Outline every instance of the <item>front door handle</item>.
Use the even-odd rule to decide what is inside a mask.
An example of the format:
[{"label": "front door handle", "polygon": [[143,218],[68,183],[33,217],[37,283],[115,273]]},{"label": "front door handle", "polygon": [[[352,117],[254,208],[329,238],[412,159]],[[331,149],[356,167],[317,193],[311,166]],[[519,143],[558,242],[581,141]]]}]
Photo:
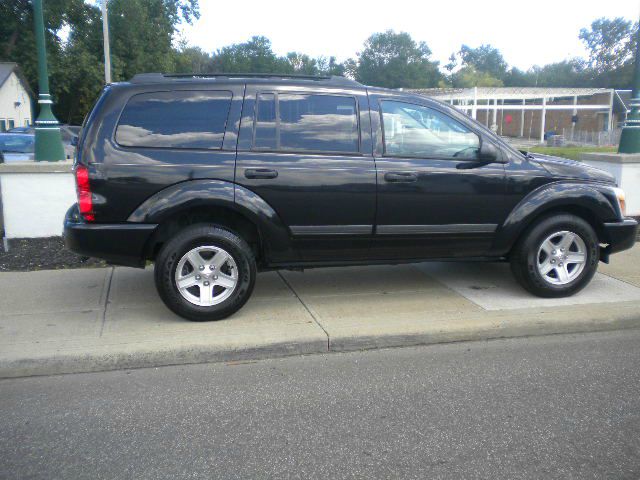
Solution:
[{"label": "front door handle", "polygon": [[385,181],[392,183],[407,183],[416,182],[418,178],[416,173],[412,172],[389,172],[384,175]]},{"label": "front door handle", "polygon": [[278,173],[276,170],[263,168],[253,168],[249,169],[245,169],[244,174],[246,178],[251,179],[272,179],[277,177]]}]

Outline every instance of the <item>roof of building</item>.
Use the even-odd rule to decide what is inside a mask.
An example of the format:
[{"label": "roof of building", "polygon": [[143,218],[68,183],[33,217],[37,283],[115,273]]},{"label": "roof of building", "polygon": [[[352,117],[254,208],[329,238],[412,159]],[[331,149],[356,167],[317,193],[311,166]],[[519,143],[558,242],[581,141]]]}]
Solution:
[{"label": "roof of building", "polygon": [[21,82],[22,82],[25,89],[29,95],[33,96],[33,93],[27,80],[24,76],[22,72],[17,63],[13,62],[0,62],[0,89],[12,73],[16,72],[15,73]]},{"label": "roof of building", "polygon": [[567,88],[545,87],[477,87],[477,91],[475,88],[449,88],[441,89],[437,88],[425,89],[413,89],[407,90],[412,92],[444,100],[473,99],[475,95],[478,100],[497,99],[504,100],[540,99],[544,97],[551,98],[582,96],[588,96],[600,93],[610,93],[613,89],[599,88]]}]

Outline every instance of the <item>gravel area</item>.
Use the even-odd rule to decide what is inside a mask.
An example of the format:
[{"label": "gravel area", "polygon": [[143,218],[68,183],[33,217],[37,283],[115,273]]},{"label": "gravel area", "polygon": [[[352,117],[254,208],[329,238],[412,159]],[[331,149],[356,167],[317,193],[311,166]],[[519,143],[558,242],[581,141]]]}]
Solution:
[{"label": "gravel area", "polygon": [[48,237],[43,238],[13,239],[9,240],[9,252],[0,246],[0,272],[17,271],[49,270],[54,269],[81,268],[103,267],[107,266],[106,262],[96,259],[85,259],[65,248],[62,237]]}]

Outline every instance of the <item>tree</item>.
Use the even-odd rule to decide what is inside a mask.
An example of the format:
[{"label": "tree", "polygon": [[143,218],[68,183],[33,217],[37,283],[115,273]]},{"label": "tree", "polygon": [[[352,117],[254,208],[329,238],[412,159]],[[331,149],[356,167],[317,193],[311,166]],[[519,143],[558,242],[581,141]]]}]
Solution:
[{"label": "tree", "polygon": [[279,57],[273,52],[270,40],[263,36],[254,36],[249,41],[224,47],[216,52],[213,56],[213,68],[215,72],[238,73],[293,73],[293,66],[286,57]]},{"label": "tree", "polygon": [[638,25],[619,17],[614,19],[600,18],[591,23],[590,29],[585,28],[581,29],[579,36],[589,52],[588,66],[591,71],[592,84],[596,86],[624,88],[630,87],[632,79],[633,61],[637,38]]},{"label": "tree", "polygon": [[438,62],[430,60],[431,51],[423,41],[418,44],[405,32],[396,33],[391,30],[381,33],[377,33],[368,38],[364,46],[364,50],[358,54],[357,65],[354,72],[356,79],[366,84],[391,88],[416,88],[436,86],[441,77],[438,67]]},{"label": "tree", "polygon": [[499,87],[503,86],[503,81],[490,75],[489,73],[477,71],[473,66],[469,65],[464,67],[452,75],[452,85],[457,88],[484,87]]},{"label": "tree", "polygon": [[508,65],[499,50],[489,45],[482,45],[476,48],[472,48],[466,45],[462,45],[460,50],[449,57],[449,63],[444,67],[449,73],[449,80],[452,85],[456,87],[487,86],[502,86],[508,75],[507,71]]},{"label": "tree", "polygon": [[213,70],[213,60],[210,54],[209,54],[198,47],[188,46],[186,42],[182,41],[178,43],[178,47],[174,52],[174,66],[173,70],[177,73],[211,73]]},{"label": "tree", "polygon": [[503,80],[506,75],[508,66],[499,50],[487,44],[484,44],[474,49],[466,45],[462,45],[459,54],[462,62],[462,66],[472,66],[477,71],[488,75],[496,79]]},{"label": "tree", "polygon": [[[103,52],[101,14],[99,7],[81,0],[49,0],[44,3],[45,34],[52,96],[55,102],[53,111],[60,120],[71,123],[80,123],[103,86]],[[135,74],[147,71],[174,71],[176,59],[172,39],[179,25],[199,17],[198,0],[109,0],[111,51],[114,80],[128,79]],[[35,47],[32,0],[13,0],[0,2],[0,60],[18,62],[33,89],[37,91],[37,59]]]}]

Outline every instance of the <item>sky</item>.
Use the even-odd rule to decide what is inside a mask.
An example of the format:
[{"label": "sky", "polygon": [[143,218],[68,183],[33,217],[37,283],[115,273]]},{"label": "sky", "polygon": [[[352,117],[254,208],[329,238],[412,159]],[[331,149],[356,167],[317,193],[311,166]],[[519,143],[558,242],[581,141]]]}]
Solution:
[{"label": "sky", "polygon": [[[451,53],[458,50],[463,43],[474,48],[482,44],[490,44],[500,50],[509,64],[525,70],[534,65],[542,65],[577,56],[587,56],[578,36],[580,29],[588,26],[595,18],[620,16],[635,21],[640,17],[640,0],[471,0],[374,1],[325,0],[321,2],[278,0],[249,0],[228,3],[211,0],[200,0],[201,18],[191,26],[183,26],[181,33],[188,43],[211,52],[229,44],[243,42],[255,35],[264,35],[271,40],[274,51],[280,55],[295,51],[317,56],[335,56],[340,62],[361,51],[364,41],[373,33],[389,29],[408,32],[415,41],[425,41],[433,53],[432,58],[446,64]],[[238,9],[243,14],[227,13]]]}]

